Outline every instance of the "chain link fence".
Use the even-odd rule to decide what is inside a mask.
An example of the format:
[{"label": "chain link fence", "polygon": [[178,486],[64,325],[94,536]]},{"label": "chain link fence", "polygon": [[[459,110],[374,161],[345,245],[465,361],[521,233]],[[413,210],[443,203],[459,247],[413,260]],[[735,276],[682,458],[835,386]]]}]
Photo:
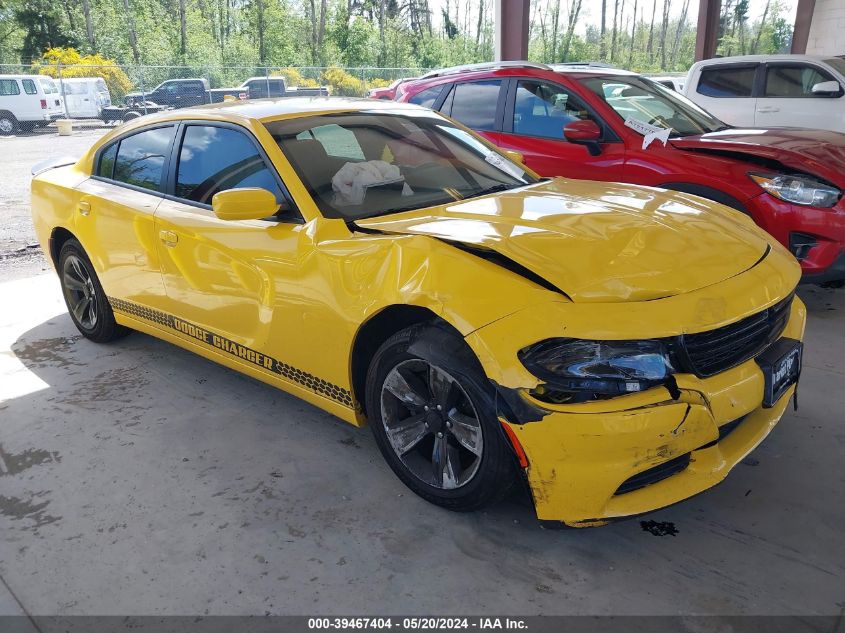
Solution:
[{"label": "chain link fence", "polygon": [[[153,102],[164,107],[183,107],[233,98],[240,99],[285,96],[279,93],[284,90],[287,96],[323,94],[360,97],[367,96],[370,90],[389,86],[395,80],[419,76],[428,69],[416,68],[339,67],[247,66],[194,65],[182,66],[140,65],[68,65],[34,62],[30,64],[0,64],[0,75],[45,75],[53,78],[63,98],[64,115],[68,118],[101,118],[90,114],[91,110],[75,112],[81,99],[95,100],[101,108],[109,105],[121,107],[134,103]],[[94,87],[98,82],[79,82],[79,78],[102,79],[106,91]],[[14,86],[7,83],[6,88],[0,85],[0,100],[10,90],[14,95]],[[201,82],[183,81],[198,78]]]}]

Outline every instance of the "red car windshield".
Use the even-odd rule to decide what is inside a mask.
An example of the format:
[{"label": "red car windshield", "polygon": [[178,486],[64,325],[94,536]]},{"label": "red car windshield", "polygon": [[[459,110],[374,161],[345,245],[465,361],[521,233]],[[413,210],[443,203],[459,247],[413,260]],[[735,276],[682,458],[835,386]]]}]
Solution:
[{"label": "red car windshield", "polygon": [[646,78],[635,76],[603,76],[580,79],[581,83],[602,99],[624,120],[630,119],[674,130],[672,136],[684,136],[697,135],[727,129],[727,125],[678,93]]}]

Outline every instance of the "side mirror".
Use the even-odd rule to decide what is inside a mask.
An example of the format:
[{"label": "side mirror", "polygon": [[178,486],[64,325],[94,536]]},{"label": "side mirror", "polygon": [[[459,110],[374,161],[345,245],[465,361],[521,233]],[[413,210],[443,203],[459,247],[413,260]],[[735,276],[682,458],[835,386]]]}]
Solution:
[{"label": "side mirror", "polygon": [[216,216],[223,220],[256,220],[266,218],[275,214],[280,206],[271,192],[261,188],[237,188],[218,192],[212,197],[212,209]]},{"label": "side mirror", "polygon": [[512,161],[518,164],[524,164],[524,155],[518,151],[512,150],[503,150],[503,153]]},{"label": "side mirror", "polygon": [[812,87],[812,92],[814,95],[825,96],[841,96],[842,92],[842,88],[838,81],[831,80],[814,84]]},{"label": "side mirror", "polygon": [[563,131],[564,138],[571,143],[581,144],[586,146],[591,155],[596,156],[601,153],[600,141],[602,134],[600,127],[593,120],[577,120],[569,123],[564,126]]}]

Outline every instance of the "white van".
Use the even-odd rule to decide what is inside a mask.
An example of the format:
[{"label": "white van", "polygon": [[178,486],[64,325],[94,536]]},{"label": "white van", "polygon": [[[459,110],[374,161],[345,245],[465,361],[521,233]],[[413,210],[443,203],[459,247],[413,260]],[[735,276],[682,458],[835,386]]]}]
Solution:
[{"label": "white van", "polygon": [[685,89],[686,97],[728,124],[739,127],[791,127],[814,128],[845,132],[845,56],[781,55],[757,55],[709,59],[695,63],[689,71]]},{"label": "white van", "polygon": [[60,90],[62,91],[68,117],[73,118],[101,118],[103,107],[111,105],[110,93],[104,79],[100,77],[74,78],[63,79],[59,84]]},{"label": "white van", "polygon": [[0,134],[11,134],[21,128],[30,129],[46,125],[54,120],[65,117],[63,102],[58,87],[52,78],[41,75],[0,75]]}]

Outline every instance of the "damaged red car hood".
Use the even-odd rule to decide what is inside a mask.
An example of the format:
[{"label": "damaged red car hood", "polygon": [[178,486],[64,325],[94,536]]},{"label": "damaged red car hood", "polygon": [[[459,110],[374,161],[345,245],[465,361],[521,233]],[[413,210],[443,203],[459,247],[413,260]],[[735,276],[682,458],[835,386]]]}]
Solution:
[{"label": "damaged red car hood", "polygon": [[694,197],[640,186],[559,179],[436,207],[356,221],[358,226],[389,233],[427,235],[458,245],[496,252],[556,287],[576,302],[611,302],[652,300],[697,290],[743,273],[761,260],[770,248],[762,231],[723,206]]},{"label": "damaged red car hood", "polygon": [[684,150],[705,150],[734,152],[756,156],[776,161],[788,167],[820,177],[840,187],[845,187],[845,134],[831,131],[791,128],[751,129],[742,129],[736,128],[699,135],[673,138],[669,141],[673,147]]}]

